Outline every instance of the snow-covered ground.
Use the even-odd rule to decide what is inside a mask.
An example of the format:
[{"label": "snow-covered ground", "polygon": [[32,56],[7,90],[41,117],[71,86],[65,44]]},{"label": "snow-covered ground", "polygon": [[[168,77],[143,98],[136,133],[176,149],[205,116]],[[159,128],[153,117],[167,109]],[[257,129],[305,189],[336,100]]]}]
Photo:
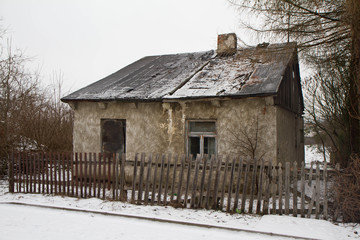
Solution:
[{"label": "snow-covered ground", "polygon": [[[0,239],[85,239],[89,240],[98,239],[180,239],[293,239],[242,231],[234,231],[234,229],[246,230],[280,234],[313,239],[360,239],[360,226],[353,224],[344,225],[342,224],[336,225],[328,221],[311,219],[306,219],[283,216],[274,216],[270,215],[264,216],[235,214],[233,215],[218,211],[179,209],[171,207],[147,206],[134,205],[126,203],[102,200],[93,198],[89,199],[81,199],[66,197],[36,194],[13,194],[7,193],[7,181],[0,181]],[[213,227],[208,228],[162,222],[117,216],[110,216],[94,213],[96,212],[135,216],[189,223],[203,224],[233,229],[226,230]],[[6,202],[33,204],[44,206],[50,206],[80,210],[88,210],[93,212],[81,212],[7,204]]]}]

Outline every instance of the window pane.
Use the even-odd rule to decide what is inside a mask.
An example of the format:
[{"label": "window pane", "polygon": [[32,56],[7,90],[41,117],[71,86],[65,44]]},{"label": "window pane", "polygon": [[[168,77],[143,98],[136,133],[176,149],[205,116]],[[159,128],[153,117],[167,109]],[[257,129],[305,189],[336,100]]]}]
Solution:
[{"label": "window pane", "polygon": [[196,154],[200,154],[200,137],[190,137],[189,140],[189,154],[191,154],[195,157],[198,155]]},{"label": "window pane", "polygon": [[213,137],[204,137],[204,154],[208,154],[210,156],[214,154],[215,154],[215,138]]},{"label": "window pane", "polygon": [[215,126],[215,122],[203,122],[191,121],[193,122],[189,122],[189,131],[192,132],[215,132],[216,130]]}]

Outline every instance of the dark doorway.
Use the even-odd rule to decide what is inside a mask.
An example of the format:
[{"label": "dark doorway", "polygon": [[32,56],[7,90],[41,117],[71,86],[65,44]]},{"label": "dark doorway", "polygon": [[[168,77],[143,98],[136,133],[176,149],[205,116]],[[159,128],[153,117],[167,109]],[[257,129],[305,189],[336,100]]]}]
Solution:
[{"label": "dark doorway", "polygon": [[126,149],[126,121],[123,119],[102,119],[101,122],[101,131],[102,147],[101,145],[102,152],[107,153],[125,153]]}]

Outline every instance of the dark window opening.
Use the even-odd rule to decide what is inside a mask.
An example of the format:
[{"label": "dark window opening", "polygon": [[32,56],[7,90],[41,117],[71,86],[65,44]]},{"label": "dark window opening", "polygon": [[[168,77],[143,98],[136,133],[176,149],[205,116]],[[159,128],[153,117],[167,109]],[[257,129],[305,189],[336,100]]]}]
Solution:
[{"label": "dark window opening", "polygon": [[126,121],[122,119],[102,119],[101,122],[101,146],[102,152],[107,153],[125,153],[126,151]]}]

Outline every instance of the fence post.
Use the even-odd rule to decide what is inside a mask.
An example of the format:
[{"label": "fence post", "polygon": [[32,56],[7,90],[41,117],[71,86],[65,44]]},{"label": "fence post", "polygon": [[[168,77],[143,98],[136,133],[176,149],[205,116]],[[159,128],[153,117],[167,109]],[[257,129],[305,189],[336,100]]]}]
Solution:
[{"label": "fence post", "polygon": [[9,191],[10,193],[14,193],[14,170],[13,172],[14,168],[14,155],[15,154],[11,153],[11,156],[9,160],[8,161],[8,167],[9,183]]}]

